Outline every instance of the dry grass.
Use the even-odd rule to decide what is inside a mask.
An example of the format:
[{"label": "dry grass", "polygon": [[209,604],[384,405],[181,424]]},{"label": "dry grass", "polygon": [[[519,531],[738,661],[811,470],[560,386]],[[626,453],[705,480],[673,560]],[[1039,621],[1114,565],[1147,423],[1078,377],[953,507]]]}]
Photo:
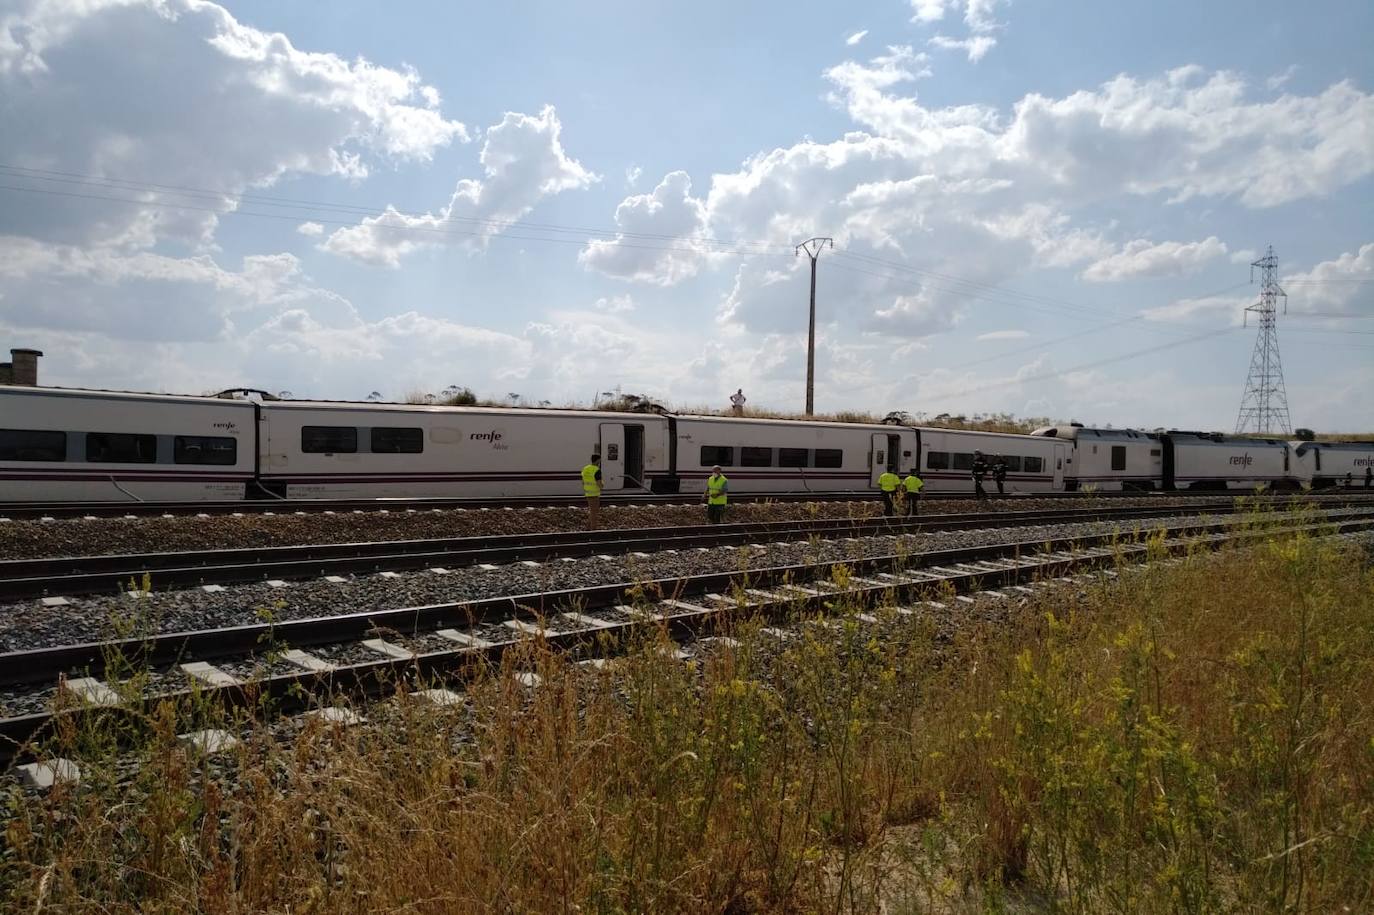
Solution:
[{"label": "dry grass", "polygon": [[[1374,582],[1361,555],[1312,540],[1277,537],[1253,552],[1203,556],[1076,597],[1044,598],[998,625],[895,617],[881,639],[852,619],[781,644],[744,626],[741,648],[689,666],[661,658],[656,633],[608,671],[581,670],[537,649],[476,681],[464,709],[439,710],[408,701],[371,708],[372,724],[352,732],[310,726],[289,742],[246,722],[251,738],[216,771],[177,748],[170,712],[139,724],[137,776],[122,781],[94,760],[85,785],[28,805],[11,789],[0,885],[7,912],[914,912],[1047,909],[1081,912],[1369,910],[1374,863]],[[509,676],[512,666],[540,670],[545,686],[527,693]],[[86,735],[85,759],[108,750],[110,735]]]}]

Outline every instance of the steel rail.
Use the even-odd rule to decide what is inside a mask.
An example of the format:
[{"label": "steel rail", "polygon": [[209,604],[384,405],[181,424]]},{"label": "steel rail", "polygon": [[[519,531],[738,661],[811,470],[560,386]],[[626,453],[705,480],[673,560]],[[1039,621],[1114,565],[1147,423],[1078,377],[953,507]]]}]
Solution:
[{"label": "steel rail", "polygon": [[[271,708],[275,714],[290,714],[317,704],[321,693],[366,699],[393,693],[405,682],[465,681],[485,665],[500,664],[506,652],[526,641],[518,638],[478,648],[462,648],[342,666],[327,672],[294,672],[266,677],[249,683],[157,694],[114,707],[87,706],[0,719],[0,766],[28,752],[32,742],[62,718],[75,725],[109,716],[145,716],[162,703],[216,700],[231,708]],[[893,567],[901,573],[880,585],[866,584],[837,591],[790,594],[736,601],[733,608],[710,608],[679,604],[657,620],[675,637],[700,634],[738,617],[770,618],[807,611],[826,611],[838,597],[861,601],[876,595],[887,601],[901,601],[937,587],[1001,587],[1157,551],[1170,555],[1193,548],[1196,542],[1177,539],[1160,543],[1115,543],[1105,536],[1062,541],[1083,548],[1083,542],[1111,543],[1113,549],[1074,556],[1042,554],[1041,558],[995,568],[945,570],[937,576],[903,568],[907,557],[885,556],[854,562],[780,567],[747,574],[729,573],[693,578],[695,583],[723,593],[737,592],[748,584],[776,587],[841,565],[858,573]],[[653,600],[690,596],[685,581],[668,579],[656,582],[415,608],[349,616],[346,625],[326,632],[335,642],[373,631],[383,619],[390,630],[406,624],[397,613],[427,627],[510,613],[538,619],[568,602],[585,609],[597,600],[619,600],[627,594],[657,593]],[[640,620],[593,628],[541,632],[541,637],[556,651],[575,651],[610,634],[623,634],[646,622]],[[1335,534],[1374,526],[1373,513],[1332,523],[1282,526],[1288,533],[1309,530]],[[194,636],[231,634],[259,645],[251,631],[259,626],[208,633],[184,633],[162,639],[167,645],[178,637],[186,647]],[[273,636],[290,627],[293,634],[310,639],[311,631],[341,618],[327,618],[278,625]],[[1269,536],[1272,528],[1222,534],[1204,545]],[[948,552],[991,555],[989,546]],[[1001,544],[1019,558],[1018,548],[1042,544]],[[144,653],[140,661],[154,663],[157,655]],[[111,645],[85,647],[109,649]]]},{"label": "steel rail", "polygon": [[[0,504],[0,517],[15,520],[51,518],[108,518],[160,516],[283,514],[401,511],[495,508],[580,507],[585,504],[581,496],[561,496],[484,498],[446,497],[200,501],[5,502]],[[1251,490],[1183,491],[1014,492],[990,497],[1004,500],[1118,498],[1185,498],[1254,497]],[[786,502],[878,502],[880,495],[876,490],[820,491],[732,494],[731,503]],[[698,504],[701,493],[668,495],[603,495],[602,506]],[[929,492],[922,495],[923,502],[974,499],[972,492]],[[1350,497],[1359,493],[1322,493],[1303,494],[1307,497]],[[1272,498],[1290,498],[1298,492],[1272,493]]]},{"label": "steel rail", "polygon": [[[738,570],[544,592],[272,622],[224,628],[166,633],[153,636],[0,653],[0,686],[49,681],[74,670],[102,673],[110,661],[123,665],[150,666],[245,655],[283,644],[291,647],[346,642],[377,630],[413,635],[452,626],[469,626],[508,616],[535,618],[563,609],[604,609],[624,602],[628,593],[678,597],[728,591],[737,586],[771,586],[804,574],[843,565],[856,572],[914,570],[1060,550],[1064,548],[1113,544],[1133,537],[1133,532],[1111,532],[1099,534],[1004,542],[910,554],[898,553],[853,560],[779,566],[742,572]],[[1194,533],[1228,528],[1232,519],[1190,519],[1140,532],[1145,535]],[[1331,524],[1358,523],[1374,518],[1373,510],[1354,518],[1343,518]]]},{"label": "steel rail", "polygon": [[1029,511],[931,515],[913,518],[824,519],[678,527],[552,532],[397,541],[382,541],[26,559],[0,561],[0,602],[46,596],[115,593],[148,573],[159,588],[313,577],[334,574],[529,560],[742,544],[758,539],[791,540],[846,534],[866,536],[1066,522],[1143,519],[1200,512],[1229,514],[1241,510],[1235,503],[1220,500],[1179,506],[1073,508]]}]

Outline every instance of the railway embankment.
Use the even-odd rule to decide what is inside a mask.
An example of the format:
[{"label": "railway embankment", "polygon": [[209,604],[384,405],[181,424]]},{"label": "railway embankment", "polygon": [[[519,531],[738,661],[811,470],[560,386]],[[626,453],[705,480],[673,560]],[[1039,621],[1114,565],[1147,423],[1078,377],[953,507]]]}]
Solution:
[{"label": "railway embankment", "polygon": [[[822,562],[831,580],[791,589],[795,605],[755,590],[759,609],[686,639],[668,618],[644,615],[623,639],[583,642],[593,653],[566,651],[554,617],[505,629],[525,636],[467,672],[462,686],[400,678],[368,703],[352,704],[342,681],[323,682],[315,715],[280,717],[265,682],[255,701],[219,706],[211,689],[183,704],[73,718],[44,737],[40,753],[80,759],[81,777],[40,791],[4,784],[7,854],[0,862],[0,891],[20,909],[141,910],[480,911],[499,898],[508,910],[733,911],[1101,910],[1130,898],[1133,910],[1359,910],[1371,904],[1367,842],[1374,833],[1374,720],[1366,690],[1374,675],[1374,594],[1368,530],[1340,536],[1309,514],[1250,518],[1234,540],[1150,538],[1127,552],[1098,549],[1079,569],[1056,544],[1044,576],[957,594],[953,571],[972,588],[1016,581],[1012,559],[888,574],[878,588],[852,541]],[[121,598],[122,631],[154,631],[179,597],[197,602],[232,590]],[[391,579],[292,585],[337,608],[366,604],[352,586],[411,587]],[[114,700],[150,688],[155,673],[111,656]],[[631,570],[648,578],[704,556],[680,551]],[[442,596],[392,592],[385,601]]]},{"label": "railway embankment", "polygon": [[[587,523],[586,509],[579,506],[416,510],[355,509],[302,513],[248,509],[238,514],[109,517],[12,520],[0,522],[0,559],[11,559],[188,550],[227,549],[367,541],[390,541],[450,537],[504,536],[512,534],[585,530]],[[1202,501],[1255,498],[1246,494],[1217,493],[1180,495],[1163,494],[1047,496],[981,500],[944,498],[923,502],[922,513],[1009,512],[1069,508],[1186,507]],[[731,505],[727,520],[738,523],[804,521],[826,518],[869,519],[882,515],[882,506],[875,495],[870,501],[824,500],[809,502],[766,502]],[[706,519],[701,505],[603,505],[600,523],[602,529],[666,528],[701,525]],[[1316,497],[1322,502],[1374,499],[1358,493]],[[1296,497],[1283,494],[1261,497],[1267,503],[1285,505]]]}]

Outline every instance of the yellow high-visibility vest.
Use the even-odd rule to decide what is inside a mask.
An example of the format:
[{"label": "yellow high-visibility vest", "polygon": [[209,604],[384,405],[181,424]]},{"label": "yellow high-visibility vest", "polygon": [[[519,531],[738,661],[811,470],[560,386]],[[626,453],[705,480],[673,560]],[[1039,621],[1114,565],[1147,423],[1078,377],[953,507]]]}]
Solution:
[{"label": "yellow high-visibility vest", "polygon": [[900,481],[897,475],[888,470],[880,476],[878,482],[882,491],[887,492],[895,492]]},{"label": "yellow high-visibility vest", "polygon": [[727,505],[727,487],[728,481],[724,474],[709,476],[706,482],[708,497],[708,503],[712,505]]},{"label": "yellow high-visibility vest", "polygon": [[584,493],[585,497],[596,497],[600,495],[601,491],[601,483],[595,478],[600,468],[596,465],[590,463],[582,468],[581,475]]},{"label": "yellow high-visibility vest", "polygon": [[903,482],[907,492],[913,494],[917,494],[924,485],[923,480],[914,473],[910,473]]}]

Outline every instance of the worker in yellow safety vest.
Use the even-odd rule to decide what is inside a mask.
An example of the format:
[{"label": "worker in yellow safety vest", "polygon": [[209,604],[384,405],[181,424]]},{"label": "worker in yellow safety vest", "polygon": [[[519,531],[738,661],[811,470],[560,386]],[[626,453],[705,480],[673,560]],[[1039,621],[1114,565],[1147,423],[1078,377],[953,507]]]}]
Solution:
[{"label": "worker in yellow safety vest", "polygon": [[901,479],[889,469],[880,476],[878,482],[883,498],[885,516],[892,516],[895,511],[896,492]]},{"label": "worker in yellow safety vest", "polygon": [[906,515],[910,517],[918,514],[918,506],[921,490],[924,484],[913,468],[903,480],[903,485],[905,490],[906,508]]},{"label": "worker in yellow safety vest", "polygon": [[601,457],[597,454],[593,454],[590,458],[589,463],[582,468],[581,476],[583,491],[588,507],[588,524],[590,528],[596,528],[599,520],[599,504],[600,500],[602,475],[600,467]]},{"label": "worker in yellow safety vest", "polygon": [[723,474],[720,466],[713,466],[711,475],[707,479],[703,499],[707,504],[707,515],[708,523],[713,524],[723,523],[728,499],[728,480]]}]

